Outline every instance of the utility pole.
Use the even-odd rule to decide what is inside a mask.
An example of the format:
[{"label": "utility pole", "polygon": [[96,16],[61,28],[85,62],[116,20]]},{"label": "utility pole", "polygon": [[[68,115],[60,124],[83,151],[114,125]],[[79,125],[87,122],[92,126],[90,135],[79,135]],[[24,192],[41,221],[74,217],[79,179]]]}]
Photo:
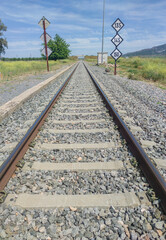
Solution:
[{"label": "utility pole", "polygon": [[103,65],[103,56],[104,42],[104,25],[105,11],[105,0],[103,0],[103,20],[102,33],[102,49],[101,62]]},{"label": "utility pole", "polygon": [[45,52],[47,63],[47,71],[49,71],[48,57],[47,49],[47,45],[46,32],[45,23],[45,19],[43,16],[43,22],[44,36],[45,48]]},{"label": "utility pole", "polygon": [[46,29],[50,24],[50,22],[43,16],[44,17],[40,20],[38,24],[42,27],[40,28],[43,28],[44,32],[41,36],[40,39],[44,42],[45,46],[42,50],[41,53],[46,56],[47,62],[47,71],[49,71],[49,68],[48,57],[52,52],[50,48],[46,46],[48,45],[47,44],[51,38],[49,34],[46,33]]}]

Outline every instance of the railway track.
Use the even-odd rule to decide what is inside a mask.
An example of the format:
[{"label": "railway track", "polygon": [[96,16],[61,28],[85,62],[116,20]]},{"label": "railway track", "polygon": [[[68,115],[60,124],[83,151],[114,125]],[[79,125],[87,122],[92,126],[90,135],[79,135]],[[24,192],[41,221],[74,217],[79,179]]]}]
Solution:
[{"label": "railway track", "polygon": [[[162,212],[158,218],[154,216],[159,210],[153,206],[146,196],[151,184],[161,201],[162,207],[166,212],[166,192],[165,183],[163,179],[125,125],[88,69],[83,63],[79,63],[49,104],[37,119],[0,169],[1,184],[0,188],[8,193],[2,208],[9,207],[12,214],[20,217],[21,222],[13,228],[7,236],[14,237],[20,237],[23,231],[30,239],[83,239],[135,239],[139,237],[164,237],[164,218]],[[131,164],[137,165],[136,158],[147,179],[143,177],[141,172]],[[26,165],[19,171],[22,164],[22,157]]]}]

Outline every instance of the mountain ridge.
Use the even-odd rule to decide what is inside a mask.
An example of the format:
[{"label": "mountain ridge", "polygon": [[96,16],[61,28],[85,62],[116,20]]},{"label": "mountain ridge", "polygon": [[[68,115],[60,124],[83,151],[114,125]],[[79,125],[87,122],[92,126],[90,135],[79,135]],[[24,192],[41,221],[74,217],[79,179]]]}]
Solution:
[{"label": "mountain ridge", "polygon": [[162,45],[151,47],[153,48],[143,49],[138,51],[132,52],[127,53],[122,56],[126,57],[138,56],[142,57],[140,56],[145,57],[166,57],[166,44],[162,44]]}]

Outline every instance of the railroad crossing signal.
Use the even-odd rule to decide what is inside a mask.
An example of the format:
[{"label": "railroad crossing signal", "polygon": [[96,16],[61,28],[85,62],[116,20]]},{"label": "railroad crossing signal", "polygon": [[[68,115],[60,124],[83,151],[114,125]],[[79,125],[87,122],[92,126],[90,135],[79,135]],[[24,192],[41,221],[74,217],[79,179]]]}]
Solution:
[{"label": "railroad crossing signal", "polygon": [[124,25],[122,21],[118,18],[116,20],[112,25],[112,27],[116,30],[114,31],[118,32],[122,29]]},{"label": "railroad crossing signal", "polygon": [[115,30],[116,31],[116,35],[111,39],[112,42],[115,46],[115,50],[110,54],[114,59],[115,60],[114,75],[116,75],[116,62],[122,55],[122,54],[117,47],[118,46],[120,45],[123,40],[123,39],[118,33],[123,27],[124,25],[122,21],[118,18],[117,18],[115,22],[112,25],[112,26]]},{"label": "railroad crossing signal", "polygon": [[[47,55],[49,56],[52,52],[52,51],[48,46],[47,48]],[[45,47],[44,47],[41,52],[42,54],[46,56],[46,54],[45,51],[46,53]]]},{"label": "railroad crossing signal", "polygon": [[42,27],[40,28],[43,28],[44,29],[43,23],[43,19],[45,21],[45,30],[50,24],[50,23],[43,15],[43,17],[39,22],[38,24]]},{"label": "railroad crossing signal", "polygon": [[[47,43],[51,40],[51,36],[50,35],[46,33],[46,39]],[[40,39],[44,42],[45,41],[44,38],[44,32],[40,37]]]},{"label": "railroad crossing signal", "polygon": [[47,61],[47,71],[49,71],[49,68],[48,57],[51,53],[51,49],[47,48],[47,42],[52,38],[46,33],[46,29],[50,24],[50,23],[43,15],[43,18],[39,21],[38,25],[39,23],[39,26],[43,28],[44,32],[41,36],[42,37],[40,37],[43,42],[44,40],[45,46],[42,50],[42,55],[43,53],[46,57]]},{"label": "railroad crossing signal", "polygon": [[123,38],[118,34],[116,34],[111,40],[113,44],[117,47],[123,40]]}]

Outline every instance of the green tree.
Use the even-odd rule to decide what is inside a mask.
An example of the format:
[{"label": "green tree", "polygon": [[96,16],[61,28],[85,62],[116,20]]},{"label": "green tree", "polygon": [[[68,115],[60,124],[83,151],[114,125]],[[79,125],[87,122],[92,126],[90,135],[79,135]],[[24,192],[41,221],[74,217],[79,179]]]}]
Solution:
[{"label": "green tree", "polygon": [[49,57],[50,60],[64,59],[68,58],[69,55],[71,51],[70,51],[69,47],[70,45],[66,43],[66,41],[57,34],[56,34],[54,38],[54,40],[50,40],[47,45],[48,45],[48,46],[52,51],[51,55]]},{"label": "green tree", "polygon": [[4,38],[3,37],[3,31],[6,31],[7,29],[7,28],[2,22],[0,18],[0,59],[1,57],[2,52],[4,55],[5,53],[5,48],[8,48],[7,40]]}]

